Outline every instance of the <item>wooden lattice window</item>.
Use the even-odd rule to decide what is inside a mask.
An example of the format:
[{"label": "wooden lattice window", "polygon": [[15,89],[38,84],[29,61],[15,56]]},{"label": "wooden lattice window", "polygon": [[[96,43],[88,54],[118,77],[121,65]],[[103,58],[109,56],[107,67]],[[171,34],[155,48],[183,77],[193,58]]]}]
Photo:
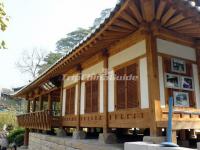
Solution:
[{"label": "wooden lattice window", "polygon": [[75,112],[75,86],[71,87],[67,89],[66,90],[66,114],[74,114]]},{"label": "wooden lattice window", "polygon": [[91,81],[87,81],[85,84],[85,113],[89,113],[98,112],[99,104],[99,81],[97,80],[93,80]]},{"label": "wooden lattice window", "polygon": [[138,65],[137,63],[133,63],[135,64],[127,65],[115,71],[116,79],[116,87],[115,85],[116,91],[116,102],[115,107],[116,109],[120,109],[135,108],[139,106],[139,96],[138,92],[139,88],[138,77]]}]

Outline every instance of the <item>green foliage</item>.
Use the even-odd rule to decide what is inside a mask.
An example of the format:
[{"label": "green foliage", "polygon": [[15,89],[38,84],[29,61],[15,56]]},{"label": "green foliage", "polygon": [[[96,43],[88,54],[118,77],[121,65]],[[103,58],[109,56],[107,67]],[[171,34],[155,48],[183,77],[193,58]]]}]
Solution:
[{"label": "green foliage", "polygon": [[110,13],[111,9],[106,9],[102,11],[100,17],[95,19],[92,27],[88,28],[90,29],[78,28],[78,29],[67,34],[66,37],[63,38],[58,41],[57,40],[56,47],[56,53],[52,53],[52,52],[47,55],[44,60],[44,64],[40,66],[39,72],[37,73],[41,74],[43,72],[56,62],[62,56],[63,56],[70,50],[75,46],[82,40],[90,33],[91,33],[92,29],[93,29],[103,21],[109,13]]},{"label": "green foliage", "polygon": [[[4,9],[4,6],[2,2],[0,2],[0,30],[3,32],[6,30],[8,21],[9,21],[9,18],[6,13]],[[6,49],[6,46],[5,41],[1,40],[0,43],[0,49]]]},{"label": "green foliage", "polygon": [[110,8],[109,8],[102,10],[101,13],[100,17],[99,17],[94,20],[93,27],[90,28],[95,28],[97,26],[102,22],[103,22],[107,15],[110,14],[110,13],[112,9]]},{"label": "green foliage", "polygon": [[38,73],[40,74],[50,67],[51,66],[59,59],[63,56],[62,55],[61,53],[56,53],[50,52],[44,59],[43,61],[45,62],[43,64],[39,66],[39,70]]},{"label": "green foliage", "polygon": [[14,126],[12,127],[17,127],[16,117],[16,113],[14,112],[1,112],[0,115],[0,130],[2,130],[4,124],[8,124]]},{"label": "green foliage", "polygon": [[17,146],[22,146],[24,142],[24,134],[20,134],[16,135],[16,136],[14,140],[14,141],[16,145]]},{"label": "green foliage", "polygon": [[[20,128],[16,129],[10,132],[7,138],[9,143],[11,143],[15,142],[16,137],[19,135],[23,135],[25,131],[23,128]],[[17,137],[20,138],[22,137]],[[17,140],[19,140],[18,138]]]},{"label": "green foliage", "polygon": [[78,28],[78,29],[67,34],[65,38],[59,39],[61,40],[57,41],[56,45],[57,49],[57,52],[64,54],[66,54],[68,50],[69,51],[71,49],[86,36],[92,31],[90,29]]}]

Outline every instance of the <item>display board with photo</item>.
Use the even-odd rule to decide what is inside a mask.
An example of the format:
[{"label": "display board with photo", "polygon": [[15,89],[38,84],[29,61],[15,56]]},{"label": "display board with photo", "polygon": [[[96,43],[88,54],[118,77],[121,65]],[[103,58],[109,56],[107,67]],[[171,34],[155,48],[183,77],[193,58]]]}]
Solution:
[{"label": "display board with photo", "polygon": [[193,78],[191,77],[183,76],[182,75],[180,80],[181,82],[181,89],[186,90],[192,90],[190,91],[194,90],[194,85]]},{"label": "display board with photo", "polygon": [[165,75],[165,86],[168,88],[180,89],[180,79],[179,75],[177,75],[173,74],[167,73]]},{"label": "display board with photo", "polygon": [[186,92],[179,92],[175,91],[173,92],[174,98],[174,106],[185,107],[189,107],[189,94]]},{"label": "display board with photo", "polygon": [[171,71],[173,72],[180,73],[184,73],[185,75],[186,71],[186,65],[185,61],[177,58],[172,58],[171,61]]}]

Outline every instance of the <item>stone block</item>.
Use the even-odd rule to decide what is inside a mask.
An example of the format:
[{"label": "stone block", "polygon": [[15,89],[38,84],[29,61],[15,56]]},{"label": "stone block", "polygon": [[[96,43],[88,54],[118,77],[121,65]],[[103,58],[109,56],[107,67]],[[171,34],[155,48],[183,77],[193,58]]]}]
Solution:
[{"label": "stone block", "polygon": [[148,136],[144,136],[143,138],[143,142],[145,142],[155,144],[161,144],[161,143],[166,141],[166,137],[162,136],[156,137]]},{"label": "stone block", "polygon": [[197,149],[200,150],[200,142],[198,142],[197,145]]},{"label": "stone block", "polygon": [[86,133],[83,131],[74,131],[73,134],[73,139],[85,139],[86,137]]},{"label": "stone block", "polygon": [[56,130],[56,135],[59,137],[65,137],[66,135],[66,133],[64,129],[62,128],[60,128]]},{"label": "stone block", "polygon": [[100,143],[109,144],[113,144],[117,143],[117,138],[115,134],[113,133],[109,133],[103,134],[104,133],[100,134],[99,135],[99,141]]}]

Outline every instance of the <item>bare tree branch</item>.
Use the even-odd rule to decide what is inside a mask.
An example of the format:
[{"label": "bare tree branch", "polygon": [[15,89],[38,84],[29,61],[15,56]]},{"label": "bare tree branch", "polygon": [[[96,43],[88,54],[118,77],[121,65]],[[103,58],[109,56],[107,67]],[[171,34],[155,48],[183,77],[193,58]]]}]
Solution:
[{"label": "bare tree branch", "polygon": [[21,59],[16,63],[17,69],[18,67],[21,73],[26,73],[30,75],[34,80],[37,77],[39,68],[41,64],[42,64],[44,59],[46,55],[45,51],[42,49],[37,48],[33,48],[32,51],[29,51],[27,50],[22,53],[22,55]]}]

